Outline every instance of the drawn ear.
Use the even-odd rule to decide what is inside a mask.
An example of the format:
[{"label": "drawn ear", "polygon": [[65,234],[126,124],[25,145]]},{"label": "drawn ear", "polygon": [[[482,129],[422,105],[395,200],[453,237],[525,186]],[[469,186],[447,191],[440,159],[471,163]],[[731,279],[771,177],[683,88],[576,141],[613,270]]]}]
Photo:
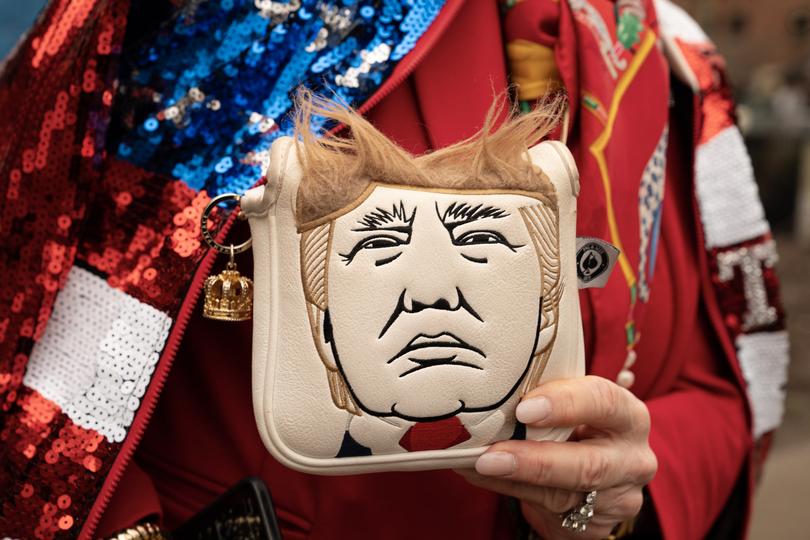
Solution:
[{"label": "drawn ear", "polygon": [[537,344],[534,351],[534,354],[538,354],[548,348],[553,343],[557,329],[556,327],[558,322],[554,321],[549,322],[547,313],[544,310],[541,314],[540,327],[541,328],[537,340]]},{"label": "drawn ear", "polygon": [[319,355],[326,368],[335,372],[338,369],[336,359],[333,350],[333,336],[329,310],[323,311],[312,305],[309,306],[313,324],[313,335]]}]

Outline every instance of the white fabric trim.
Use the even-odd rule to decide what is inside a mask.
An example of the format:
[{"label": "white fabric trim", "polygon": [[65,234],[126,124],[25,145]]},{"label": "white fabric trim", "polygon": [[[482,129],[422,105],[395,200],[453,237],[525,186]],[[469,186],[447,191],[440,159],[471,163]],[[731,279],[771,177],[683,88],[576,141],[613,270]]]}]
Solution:
[{"label": "white fabric trim", "polygon": [[685,83],[696,93],[700,91],[699,83],[697,78],[681,50],[678,40],[682,40],[685,43],[704,43],[710,41],[693,19],[682,9],[667,0],[655,0],[654,4],[658,19],[663,50],[673,72],[681,81]]},{"label": "white fabric trim", "polygon": [[781,423],[784,412],[785,387],[789,360],[789,350],[788,335],[785,330],[775,332],[764,332],[739,335],[735,342],[743,375],[748,385],[748,395],[751,405],[753,417],[753,434],[756,439],[764,434],[777,428]]},{"label": "white fabric trim", "polygon": [[703,43],[712,42],[697,23],[685,10],[668,0],[655,0],[654,4],[661,28],[669,37],[674,38],[690,43]]},{"label": "white fabric trim", "polygon": [[108,285],[105,280],[81,268],[72,267],[64,288],[58,296],[46,330],[40,341],[34,346],[23,383],[57,404],[73,422],[82,427],[96,430],[112,442],[123,441],[140,403],[169,332],[172,321],[166,314]]},{"label": "white fabric trim", "polygon": [[711,248],[728,246],[760,236],[769,232],[769,226],[765,219],[763,208],[758,195],[758,189],[754,180],[753,169],[740,132],[735,125],[723,130],[707,142],[698,146],[696,157],[696,187],[701,218],[704,226],[706,247]]}]

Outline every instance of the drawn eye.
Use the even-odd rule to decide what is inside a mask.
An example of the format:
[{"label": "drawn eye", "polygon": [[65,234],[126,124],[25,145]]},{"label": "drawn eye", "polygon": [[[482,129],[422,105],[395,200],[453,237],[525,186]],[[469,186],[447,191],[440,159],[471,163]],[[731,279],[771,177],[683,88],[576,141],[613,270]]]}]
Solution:
[{"label": "drawn eye", "polygon": [[404,242],[396,237],[383,235],[374,236],[363,241],[358,245],[358,249],[378,249],[398,246],[403,244]]},{"label": "drawn eye", "polygon": [[503,244],[509,246],[509,244],[501,234],[491,231],[473,231],[462,234],[460,237],[456,238],[454,243],[457,245],[470,245],[493,244]]},{"label": "drawn eye", "polygon": [[[371,250],[397,247],[408,243],[408,239],[402,239],[391,235],[380,234],[368,237],[358,242],[351,250],[348,254],[340,254],[346,264],[349,264],[359,252],[365,249]],[[391,259],[385,262],[390,262]]]}]

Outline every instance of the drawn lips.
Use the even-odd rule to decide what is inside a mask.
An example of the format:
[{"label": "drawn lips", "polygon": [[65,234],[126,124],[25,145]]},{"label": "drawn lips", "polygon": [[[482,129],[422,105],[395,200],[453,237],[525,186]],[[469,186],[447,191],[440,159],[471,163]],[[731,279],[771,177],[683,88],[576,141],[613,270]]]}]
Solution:
[{"label": "drawn lips", "polygon": [[[487,356],[479,349],[469,344],[463,340],[448,332],[444,332],[437,335],[430,335],[420,334],[413,338],[406,346],[387,362],[389,364],[402,357],[413,354],[425,349],[466,349],[476,353],[485,358]],[[425,359],[415,358],[408,356],[408,360],[418,365],[401,374],[400,377],[428,367],[451,364],[479,369],[484,369],[479,366],[466,362],[455,360],[457,355],[449,351],[447,356]]]}]

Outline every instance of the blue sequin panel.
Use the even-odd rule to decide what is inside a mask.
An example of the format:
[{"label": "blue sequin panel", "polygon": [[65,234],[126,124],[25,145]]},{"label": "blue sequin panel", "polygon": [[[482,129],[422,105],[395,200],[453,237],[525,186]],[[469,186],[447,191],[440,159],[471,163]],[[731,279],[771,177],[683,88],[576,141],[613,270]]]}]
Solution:
[{"label": "blue sequin panel", "polygon": [[[212,1],[190,0],[158,29],[124,51],[120,81],[119,109],[115,116],[111,152],[148,170],[182,180],[195,190],[205,189],[211,196],[226,192],[242,193],[259,179],[262,161],[275,138],[292,133],[291,109],[294,92],[301,85],[353,106],[359,106],[381,85],[396,64],[412,49],[442,8],[445,0],[347,0],[326,2],[319,0],[226,0]],[[317,117],[311,128],[318,133],[329,127]]]}]

